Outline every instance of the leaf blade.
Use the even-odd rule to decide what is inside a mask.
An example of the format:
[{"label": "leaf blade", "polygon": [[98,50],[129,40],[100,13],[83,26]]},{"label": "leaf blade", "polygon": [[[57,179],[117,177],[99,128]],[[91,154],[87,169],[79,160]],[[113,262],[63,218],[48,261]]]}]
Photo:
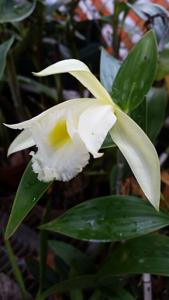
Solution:
[{"label": "leaf blade", "polygon": [[131,51],[127,57],[122,64],[116,77],[113,84],[112,93],[112,98],[123,110],[127,112],[131,111],[137,107],[141,103],[148,91],[152,85],[154,78],[156,70],[157,58],[157,48],[155,36],[154,32],[152,30],[147,33],[144,36],[136,45]]},{"label": "leaf blade", "polygon": [[31,165],[31,161],[25,170],[25,171],[21,179],[15,198],[10,216],[8,222],[5,233],[5,239],[9,239],[9,238],[16,230],[26,216],[39,200],[42,196],[47,190],[51,184],[52,183],[47,183],[41,182],[37,179],[37,175],[33,172]]},{"label": "leaf blade", "polygon": [[1,1],[0,6],[0,23],[6,23],[10,22],[10,23],[22,21],[31,15],[35,8],[36,4],[36,0],[33,0],[32,3],[30,1],[26,0],[25,0],[20,3],[18,1],[14,0],[9,0],[11,1]]},{"label": "leaf blade", "polygon": [[139,198],[126,196],[108,196],[90,200],[82,203],[74,207],[58,218],[48,223],[41,226],[41,229],[49,230],[79,239],[84,240],[101,241],[99,242],[116,241],[129,239],[146,234],[166,226],[169,224],[169,216],[161,212],[158,213],[148,204]]},{"label": "leaf blade", "polygon": [[158,275],[162,275],[169,276],[169,238],[163,235],[156,234],[153,234],[142,237],[140,237],[130,241],[128,241],[123,245],[121,244],[107,259],[100,272],[104,274],[109,274],[113,275],[114,274],[118,275],[123,274],[132,274],[149,273]]}]

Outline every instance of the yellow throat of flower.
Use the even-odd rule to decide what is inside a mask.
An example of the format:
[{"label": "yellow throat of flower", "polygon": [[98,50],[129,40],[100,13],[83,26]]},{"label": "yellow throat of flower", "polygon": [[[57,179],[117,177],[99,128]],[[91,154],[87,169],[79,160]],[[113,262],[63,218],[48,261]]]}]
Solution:
[{"label": "yellow throat of flower", "polygon": [[50,132],[48,136],[48,140],[51,146],[55,148],[59,148],[63,146],[71,140],[69,139],[71,139],[67,130],[66,120],[60,120]]}]

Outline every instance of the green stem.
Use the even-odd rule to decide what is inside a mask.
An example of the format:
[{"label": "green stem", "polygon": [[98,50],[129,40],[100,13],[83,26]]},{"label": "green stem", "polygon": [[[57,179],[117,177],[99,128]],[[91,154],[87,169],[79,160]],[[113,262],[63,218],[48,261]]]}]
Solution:
[{"label": "green stem", "polygon": [[114,12],[112,20],[113,34],[112,46],[113,48],[114,54],[113,52],[114,56],[114,57],[119,58],[119,53],[120,41],[119,30],[118,32],[119,28],[118,29],[119,25],[119,19],[118,21],[119,15],[119,5],[118,0],[115,0],[114,3]]},{"label": "green stem", "polygon": [[116,185],[116,194],[120,194],[121,192],[121,185],[123,177],[124,165],[124,160],[123,156],[119,150],[117,150],[117,170]]},{"label": "green stem", "polygon": [[55,75],[57,76],[54,76],[55,83],[57,94],[57,100],[59,103],[62,102],[64,97],[63,96],[63,90],[61,80],[60,75]]},{"label": "green stem", "polygon": [[23,299],[25,300],[30,299],[29,296],[29,295],[25,287],[24,281],[22,275],[22,274],[18,266],[15,255],[14,256],[13,250],[9,241],[10,240],[5,240],[5,244],[9,260],[11,264],[14,276],[15,276],[16,280],[17,281],[21,291]]},{"label": "green stem", "polygon": [[[36,300],[41,299],[41,294],[45,284],[46,274],[46,266],[47,258],[48,240],[48,231],[44,230],[41,230],[40,235],[40,252],[39,271],[39,288],[37,293]],[[47,203],[44,215],[42,220],[42,224],[47,222],[49,220],[49,216],[51,209],[51,199],[49,199],[48,203]]]},{"label": "green stem", "polygon": [[25,113],[23,108],[22,101],[20,93],[19,83],[18,82],[16,70],[13,58],[11,53],[9,53],[7,64],[7,72],[9,85],[13,101],[14,106],[16,110],[18,116],[18,120],[21,121],[25,117]]}]

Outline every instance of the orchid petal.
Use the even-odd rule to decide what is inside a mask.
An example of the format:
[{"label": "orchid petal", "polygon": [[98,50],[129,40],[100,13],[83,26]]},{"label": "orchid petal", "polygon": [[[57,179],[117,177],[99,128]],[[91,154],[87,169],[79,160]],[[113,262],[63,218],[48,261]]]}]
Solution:
[{"label": "orchid petal", "polygon": [[107,134],[112,127],[116,121],[116,117],[113,112],[112,107],[111,105],[95,104],[94,104],[88,108],[80,115],[78,128],[78,132],[82,140],[85,144],[88,150],[93,156],[95,158],[102,156],[102,153],[98,153],[99,150],[105,139],[107,135]]},{"label": "orchid petal", "polygon": [[113,105],[113,101],[108,93],[98,80],[91,72],[87,66],[82,62],[78,60],[74,59],[68,59],[66,60],[60,61],[51,65],[43,70],[37,73],[33,73],[34,75],[39,76],[46,76],[54,74],[65,73],[69,73],[81,82],[96,98],[100,99],[106,103]]},{"label": "orchid petal", "polygon": [[[34,141],[38,149],[36,153],[32,152],[32,166],[35,173],[38,173],[38,179],[47,182],[53,180],[53,179],[66,181],[69,180],[78,174],[88,162],[89,158],[89,154],[85,144],[84,144],[79,135],[77,130],[79,118],[85,109],[94,104],[100,103],[100,101],[86,98],[87,99],[76,99],[68,101],[61,105],[58,105],[49,110],[48,113],[43,113],[38,117],[33,118],[25,123],[19,124],[21,129],[25,126],[29,126],[29,128],[23,131],[30,131]],[[64,140],[64,136],[61,134],[67,134],[68,139]],[[69,120],[73,120],[70,127]],[[61,124],[64,124],[64,129]],[[62,132],[63,128],[65,132]],[[17,129],[18,125],[16,125]]]},{"label": "orchid petal", "polygon": [[52,107],[45,111],[33,118],[16,124],[3,124],[9,128],[14,129],[22,129],[29,128],[34,124],[35,124],[39,121],[45,117],[50,115],[51,114],[56,113],[59,111],[72,109],[73,107],[77,107],[83,109],[91,104],[93,104],[93,101],[99,101],[93,98],[80,98],[78,99],[72,99],[59,104]]},{"label": "orchid petal", "polygon": [[39,149],[36,153],[32,153],[32,166],[35,173],[38,173],[38,179],[42,181],[47,182],[54,180],[59,180],[66,181],[70,180],[78,174],[88,164],[89,158],[89,154],[86,148],[79,138],[74,138],[73,142],[68,144],[61,148],[56,151],[50,152],[50,156],[48,160],[44,160],[44,156],[42,154]]},{"label": "orchid petal", "polygon": [[150,141],[146,135],[138,125],[127,115],[117,108],[116,113],[117,121],[114,126],[111,130],[110,133],[113,140],[117,145],[121,151],[128,162],[137,180],[140,185],[146,196],[152,204],[157,210],[159,209],[160,193],[160,168],[158,156],[156,151],[153,145]]},{"label": "orchid petal", "polygon": [[11,154],[24,149],[31,147],[35,145],[35,143],[32,137],[32,135],[30,131],[26,129],[27,130],[23,130],[14,140],[11,144],[8,150],[8,156],[11,155]]}]

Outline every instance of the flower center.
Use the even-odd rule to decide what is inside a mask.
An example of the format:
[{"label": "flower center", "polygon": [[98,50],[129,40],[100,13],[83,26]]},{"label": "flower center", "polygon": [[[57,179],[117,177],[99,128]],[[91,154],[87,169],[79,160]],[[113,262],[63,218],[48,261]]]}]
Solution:
[{"label": "flower center", "polygon": [[66,144],[66,143],[70,141],[70,139],[71,139],[67,130],[66,121],[67,120],[60,120],[50,132],[48,136],[48,140],[51,146],[56,147],[54,148],[59,148]]}]

